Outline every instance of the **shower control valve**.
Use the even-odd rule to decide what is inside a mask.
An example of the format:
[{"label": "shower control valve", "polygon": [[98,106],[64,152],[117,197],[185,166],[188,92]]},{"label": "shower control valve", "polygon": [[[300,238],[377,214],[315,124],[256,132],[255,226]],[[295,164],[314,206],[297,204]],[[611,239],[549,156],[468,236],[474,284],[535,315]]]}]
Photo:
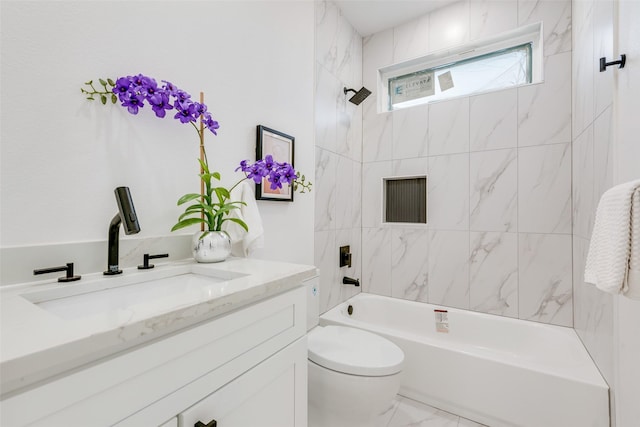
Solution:
[{"label": "shower control valve", "polygon": [[350,268],[352,264],[352,255],[350,252],[350,246],[346,245],[348,246],[341,246],[340,249],[339,267],[347,266]]}]

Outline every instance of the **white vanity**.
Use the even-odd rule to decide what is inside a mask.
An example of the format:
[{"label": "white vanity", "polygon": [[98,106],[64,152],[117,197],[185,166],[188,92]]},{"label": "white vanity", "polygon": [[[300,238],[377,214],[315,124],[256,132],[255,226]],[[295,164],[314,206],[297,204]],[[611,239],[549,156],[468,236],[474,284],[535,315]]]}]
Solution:
[{"label": "white vanity", "polygon": [[306,298],[302,282],[316,275],[315,267],[246,259],[231,259],[218,264],[173,263],[148,271],[127,270],[119,278],[88,275],[73,284],[58,284],[55,280],[7,287],[0,293],[0,425],[5,426],[133,426],[302,427],[307,425],[307,387]]}]

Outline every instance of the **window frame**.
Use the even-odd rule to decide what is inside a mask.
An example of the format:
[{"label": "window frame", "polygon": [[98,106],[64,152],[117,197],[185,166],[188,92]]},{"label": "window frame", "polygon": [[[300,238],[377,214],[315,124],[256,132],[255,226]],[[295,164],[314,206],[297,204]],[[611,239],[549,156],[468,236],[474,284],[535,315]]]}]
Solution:
[{"label": "window frame", "polygon": [[[543,82],[543,26],[540,22],[518,28],[498,35],[451,48],[431,53],[430,54],[387,66],[378,69],[377,78],[378,93],[382,95],[377,97],[377,109],[378,113],[394,111],[416,105],[423,105],[431,102],[435,102],[499,90]],[[392,108],[389,91],[389,80],[395,78],[427,70],[435,70],[451,64],[466,62],[478,58],[482,58],[492,54],[521,46],[531,44],[531,83],[522,84],[476,91],[433,100],[426,99],[422,102],[417,102],[411,106]]]}]

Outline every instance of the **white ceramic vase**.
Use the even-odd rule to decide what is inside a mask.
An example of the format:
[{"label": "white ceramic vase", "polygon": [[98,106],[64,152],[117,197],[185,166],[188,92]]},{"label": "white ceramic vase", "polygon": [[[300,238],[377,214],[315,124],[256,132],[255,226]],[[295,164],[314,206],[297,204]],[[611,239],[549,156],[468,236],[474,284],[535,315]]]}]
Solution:
[{"label": "white ceramic vase", "polygon": [[195,260],[200,263],[211,263],[224,261],[231,254],[231,241],[229,235],[223,231],[198,231],[193,235],[192,242],[192,253]]}]

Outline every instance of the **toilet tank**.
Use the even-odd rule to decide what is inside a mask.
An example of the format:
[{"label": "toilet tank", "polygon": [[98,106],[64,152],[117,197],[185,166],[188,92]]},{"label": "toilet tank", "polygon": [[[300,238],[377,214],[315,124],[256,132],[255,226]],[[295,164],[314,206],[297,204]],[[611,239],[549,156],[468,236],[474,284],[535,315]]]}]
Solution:
[{"label": "toilet tank", "polygon": [[319,291],[319,270],[316,270],[317,275],[313,277],[304,281],[303,284],[306,288],[307,296],[307,331],[318,325],[319,319],[319,298],[320,300]]}]

